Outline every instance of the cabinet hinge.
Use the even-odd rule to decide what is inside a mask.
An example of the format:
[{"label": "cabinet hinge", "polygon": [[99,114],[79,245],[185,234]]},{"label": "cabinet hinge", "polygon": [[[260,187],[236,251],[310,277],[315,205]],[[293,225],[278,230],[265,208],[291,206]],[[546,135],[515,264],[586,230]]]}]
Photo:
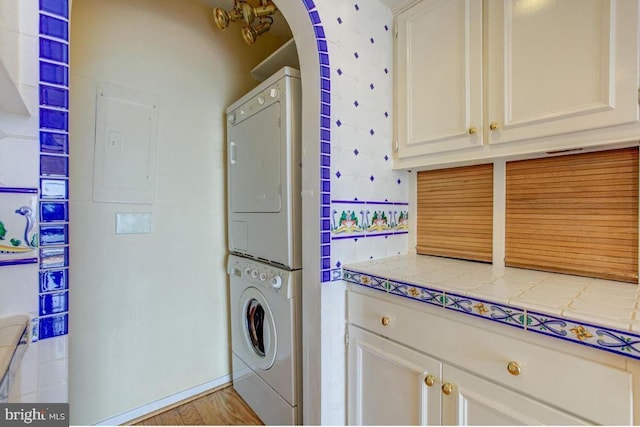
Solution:
[{"label": "cabinet hinge", "polygon": [[349,332],[345,333],[345,347],[348,347],[349,345],[349,333],[347,333]]}]

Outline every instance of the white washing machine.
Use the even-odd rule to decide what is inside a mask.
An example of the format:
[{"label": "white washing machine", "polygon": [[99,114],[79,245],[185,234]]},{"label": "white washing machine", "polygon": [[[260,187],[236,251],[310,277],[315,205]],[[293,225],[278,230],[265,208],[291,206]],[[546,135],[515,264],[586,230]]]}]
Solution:
[{"label": "white washing machine", "polygon": [[230,279],[230,299],[232,334],[232,372],[233,386],[238,393],[256,413],[266,425],[293,425],[302,423],[301,375],[300,326],[301,296],[301,270],[291,271],[243,257],[229,255],[228,272]]},{"label": "white washing machine", "polygon": [[227,108],[228,227],[230,252],[237,253],[260,260],[281,265],[289,269],[298,269],[302,267],[301,248],[301,90],[299,71],[289,67],[285,67]]}]

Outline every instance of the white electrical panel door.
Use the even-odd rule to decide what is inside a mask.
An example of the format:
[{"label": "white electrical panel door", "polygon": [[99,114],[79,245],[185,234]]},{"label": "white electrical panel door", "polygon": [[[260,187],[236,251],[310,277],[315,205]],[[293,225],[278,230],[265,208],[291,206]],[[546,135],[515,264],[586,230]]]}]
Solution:
[{"label": "white electrical panel door", "polygon": [[122,87],[100,83],[97,92],[95,153],[94,158],[94,178],[93,199],[97,202],[109,202],[149,204],[154,202],[155,196],[156,162],[158,123],[158,104],[155,96]]},{"label": "white electrical panel door", "polygon": [[238,213],[279,213],[282,207],[281,162],[281,144],[282,140],[280,122],[281,107],[278,101],[247,119],[230,128],[229,158],[230,176],[232,184],[230,198],[232,211]]}]

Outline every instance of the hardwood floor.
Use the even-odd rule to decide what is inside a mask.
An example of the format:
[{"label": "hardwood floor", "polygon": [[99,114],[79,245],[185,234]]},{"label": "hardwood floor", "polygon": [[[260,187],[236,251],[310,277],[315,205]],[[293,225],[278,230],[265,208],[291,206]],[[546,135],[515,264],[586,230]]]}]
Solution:
[{"label": "hardwood floor", "polygon": [[132,425],[141,426],[162,426],[166,425],[177,426],[204,425],[263,425],[262,422],[240,397],[231,386],[224,388],[203,396],[137,422]]}]

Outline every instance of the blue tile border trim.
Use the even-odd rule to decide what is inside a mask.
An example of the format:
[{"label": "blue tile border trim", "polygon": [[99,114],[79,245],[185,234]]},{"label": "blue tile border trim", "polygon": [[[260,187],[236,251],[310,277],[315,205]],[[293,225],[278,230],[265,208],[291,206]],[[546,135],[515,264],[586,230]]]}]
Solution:
[{"label": "blue tile border trim", "polygon": [[313,26],[316,42],[316,47],[319,57],[320,68],[319,72],[320,78],[319,88],[321,96],[320,111],[320,163],[319,167],[320,187],[320,240],[321,244],[320,275],[321,283],[335,281],[337,276],[335,272],[330,267],[329,263],[323,262],[323,258],[329,258],[331,247],[326,241],[326,234],[332,229],[329,215],[331,186],[330,174],[331,134],[330,130],[331,116],[331,98],[330,93],[331,87],[328,45],[320,17],[315,4],[312,0],[301,0],[307,10],[311,22]]},{"label": "blue tile border trim", "polygon": [[342,273],[342,280],[346,282],[436,306],[468,315],[481,318],[517,328],[601,350],[627,357],[640,360],[640,335],[625,331],[600,326],[584,322],[549,315],[515,306],[501,304],[487,300],[470,297],[417,285],[408,282],[398,281],[354,270],[343,268]]},{"label": "blue tile border trim", "polygon": [[68,313],[69,309],[68,290],[69,244],[68,232],[69,210],[69,187],[68,183],[69,169],[68,133],[69,129],[69,25],[70,8],[68,0],[39,0],[39,87],[40,161],[39,230],[43,240],[39,252],[39,258],[33,262],[39,262],[40,270],[38,278],[39,315],[46,316],[32,319],[32,341],[68,334]]}]

